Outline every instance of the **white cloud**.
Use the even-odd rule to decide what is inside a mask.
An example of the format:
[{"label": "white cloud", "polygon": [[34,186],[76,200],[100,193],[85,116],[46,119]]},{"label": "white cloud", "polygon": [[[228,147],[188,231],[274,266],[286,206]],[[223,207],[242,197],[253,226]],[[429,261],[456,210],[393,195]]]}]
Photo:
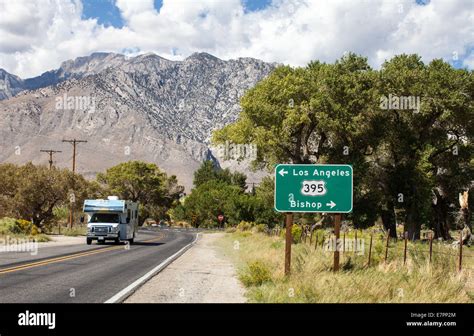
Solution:
[{"label": "white cloud", "polygon": [[138,50],[142,52],[154,52],[164,57],[181,59],[196,51],[205,51],[222,58],[253,57],[267,61],[303,65],[313,59],[331,62],[340,57],[344,51],[353,51],[368,57],[371,64],[377,67],[385,60],[398,53],[419,53],[426,62],[436,57],[451,60],[453,53],[457,53],[464,65],[473,68],[474,26],[474,9],[470,0],[432,0],[427,6],[420,6],[411,0],[389,1],[311,0],[274,0],[271,6],[263,10],[246,13],[240,0],[165,0],[159,12],[153,7],[153,0],[115,0],[125,24],[121,29],[99,25],[95,19],[81,20],[82,4],[79,0],[22,0],[16,1],[0,0],[0,67],[24,78],[34,76],[59,66],[62,61],[98,51],[111,51]]}]

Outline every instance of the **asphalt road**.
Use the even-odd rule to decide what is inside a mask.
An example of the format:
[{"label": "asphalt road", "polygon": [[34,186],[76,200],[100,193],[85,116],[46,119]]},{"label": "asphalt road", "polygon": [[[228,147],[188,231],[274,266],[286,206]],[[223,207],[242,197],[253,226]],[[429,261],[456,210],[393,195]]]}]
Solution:
[{"label": "asphalt road", "polygon": [[0,303],[100,303],[104,302],[142,276],[186,245],[193,241],[196,233],[184,231],[160,229],[147,230],[141,229],[137,235],[135,244],[130,246],[108,243],[101,245],[94,244],[89,246],[85,244],[76,245],[40,248],[36,256],[24,252],[20,253],[16,252],[0,253]]}]

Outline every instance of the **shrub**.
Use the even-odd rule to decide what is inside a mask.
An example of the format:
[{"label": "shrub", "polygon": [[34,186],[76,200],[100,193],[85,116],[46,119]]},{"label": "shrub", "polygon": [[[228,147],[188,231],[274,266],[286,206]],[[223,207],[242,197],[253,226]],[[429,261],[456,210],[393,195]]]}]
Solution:
[{"label": "shrub", "polygon": [[17,219],[16,221],[15,219],[14,225],[10,227],[11,234],[12,233],[16,234],[37,235],[39,232],[39,228],[29,221],[21,219]]},{"label": "shrub", "polygon": [[236,226],[237,231],[250,231],[255,224],[251,222],[242,221]]},{"label": "shrub", "polygon": [[268,226],[265,224],[258,224],[254,226],[253,225],[252,231],[256,233],[263,233],[267,231],[268,230]]},{"label": "shrub", "polygon": [[0,220],[0,234],[11,234],[12,232],[12,228],[15,227],[15,221],[17,221],[13,218],[5,217]]},{"label": "shrub", "polygon": [[292,234],[293,243],[297,243],[300,239],[302,234],[302,230],[301,226],[297,225],[298,224],[293,224],[291,232]]},{"label": "shrub", "polygon": [[7,234],[30,235],[35,236],[41,233],[40,232],[39,228],[31,222],[26,220],[21,219],[17,219],[5,217],[0,220],[0,234],[9,235]]},{"label": "shrub", "polygon": [[[294,244],[298,243],[303,232],[301,226],[300,226],[297,224],[293,224],[291,231],[292,236],[292,240]],[[285,238],[286,234],[286,228],[283,228],[280,232],[280,237]]]},{"label": "shrub", "polygon": [[213,229],[216,228],[216,222],[213,220],[207,219],[209,220],[205,220],[200,223],[199,228]]},{"label": "shrub", "polygon": [[262,261],[256,260],[247,264],[245,271],[241,273],[239,277],[242,282],[246,287],[255,286],[259,286],[266,282],[271,281],[271,273],[268,267]]}]

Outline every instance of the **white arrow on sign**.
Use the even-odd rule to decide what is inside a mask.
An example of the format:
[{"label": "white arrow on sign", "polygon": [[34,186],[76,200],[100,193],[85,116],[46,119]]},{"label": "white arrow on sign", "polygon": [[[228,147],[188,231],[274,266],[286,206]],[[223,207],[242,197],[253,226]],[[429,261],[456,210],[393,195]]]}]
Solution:
[{"label": "white arrow on sign", "polygon": [[330,206],[331,210],[335,205],[336,207],[336,203],[334,203],[331,199],[330,203],[326,203],[326,206]]},{"label": "white arrow on sign", "polygon": [[283,178],[287,173],[288,175],[288,171],[285,171],[283,167],[279,172],[279,173]]}]

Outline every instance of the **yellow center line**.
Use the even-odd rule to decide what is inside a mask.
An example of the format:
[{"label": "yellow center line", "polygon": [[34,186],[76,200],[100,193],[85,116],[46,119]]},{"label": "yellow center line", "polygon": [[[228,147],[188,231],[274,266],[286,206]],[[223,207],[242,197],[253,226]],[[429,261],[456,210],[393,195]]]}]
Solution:
[{"label": "yellow center line", "polygon": [[[31,268],[55,263],[59,262],[78,258],[97,254],[115,250],[124,249],[124,246],[113,246],[111,247],[103,248],[98,250],[82,252],[66,256],[53,258],[21,265],[11,267],[2,269],[0,269],[0,275]],[[164,234],[160,232],[158,237],[152,239],[136,242],[139,243],[145,243],[152,242],[160,240],[164,237]]]}]

